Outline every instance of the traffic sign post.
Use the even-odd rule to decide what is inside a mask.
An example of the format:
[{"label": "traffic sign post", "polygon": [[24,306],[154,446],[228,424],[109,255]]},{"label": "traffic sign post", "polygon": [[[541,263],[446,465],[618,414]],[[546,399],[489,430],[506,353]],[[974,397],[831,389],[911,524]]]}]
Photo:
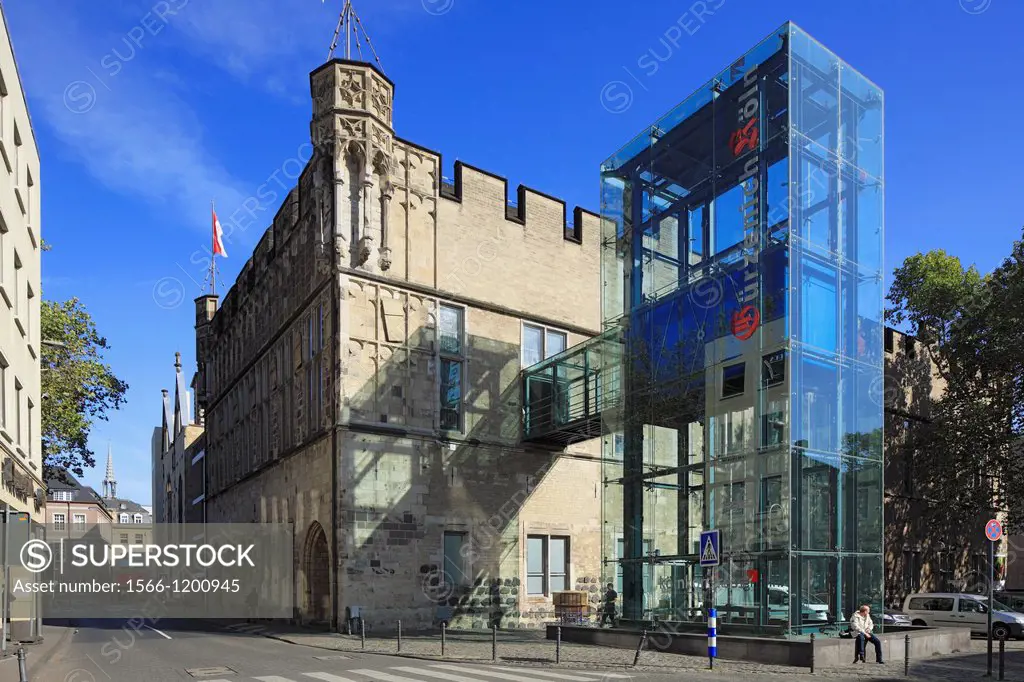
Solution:
[{"label": "traffic sign post", "polygon": [[700,545],[701,549],[700,560],[700,566],[705,567],[720,566],[720,531],[716,529],[702,532],[700,538]]},{"label": "traffic sign post", "polygon": [[987,677],[992,677],[993,641],[992,628],[994,600],[993,596],[994,588],[994,552],[995,544],[1001,539],[1003,532],[1001,524],[998,520],[992,519],[985,525],[985,534],[989,542],[989,569],[988,592],[987,625]]},{"label": "traffic sign post", "polygon": [[709,669],[713,669],[715,658],[717,654],[717,613],[715,606],[716,589],[715,584],[715,568],[721,564],[721,535],[719,530],[715,529],[702,532],[700,538],[700,564],[702,568],[711,568],[709,584],[710,592],[708,603],[708,645]]}]

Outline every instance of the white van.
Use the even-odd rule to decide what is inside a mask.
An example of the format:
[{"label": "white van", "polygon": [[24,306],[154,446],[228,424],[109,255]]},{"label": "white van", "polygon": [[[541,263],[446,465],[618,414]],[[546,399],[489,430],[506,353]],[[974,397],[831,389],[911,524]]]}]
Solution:
[{"label": "white van", "polygon": [[[913,625],[969,627],[973,633],[986,634],[987,626],[987,597],[979,595],[958,593],[918,593],[909,595],[905,600],[903,610],[910,618]],[[993,601],[992,632],[994,638],[1014,638],[1021,639],[1024,634],[1024,615],[997,601]]]}]

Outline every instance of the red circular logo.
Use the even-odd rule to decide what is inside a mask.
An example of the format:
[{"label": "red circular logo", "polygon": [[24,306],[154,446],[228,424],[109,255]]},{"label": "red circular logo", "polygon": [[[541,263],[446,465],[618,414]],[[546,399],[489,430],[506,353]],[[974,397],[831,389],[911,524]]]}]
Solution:
[{"label": "red circular logo", "polygon": [[754,305],[750,304],[732,313],[731,330],[734,336],[740,340],[747,340],[754,334],[758,327],[760,322],[760,314],[758,309]]}]

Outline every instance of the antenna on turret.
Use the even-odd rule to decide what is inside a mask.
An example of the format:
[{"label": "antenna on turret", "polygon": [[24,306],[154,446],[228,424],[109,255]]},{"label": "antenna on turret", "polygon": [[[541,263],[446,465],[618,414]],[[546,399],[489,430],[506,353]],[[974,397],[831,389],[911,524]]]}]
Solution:
[{"label": "antenna on turret", "polygon": [[383,72],[383,67],[368,35],[353,7],[351,0],[345,0],[334,34],[327,59],[332,59],[342,30],[345,34],[345,60],[351,60],[351,43],[354,36],[360,61],[365,61],[362,56],[362,48],[360,43],[359,34],[361,32],[369,49],[373,55],[374,60]]}]

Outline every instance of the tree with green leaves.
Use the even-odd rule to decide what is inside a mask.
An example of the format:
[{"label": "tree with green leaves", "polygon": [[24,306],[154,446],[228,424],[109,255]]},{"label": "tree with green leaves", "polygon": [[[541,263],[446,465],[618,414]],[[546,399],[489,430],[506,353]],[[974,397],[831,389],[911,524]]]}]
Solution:
[{"label": "tree with green leaves", "polygon": [[[959,259],[941,250],[911,256],[895,271],[888,297],[887,323],[906,329],[920,341],[920,351],[928,356],[941,380],[941,390],[928,404],[929,425],[916,434],[914,448],[928,454],[928,465],[915,470],[939,523],[955,523],[995,509],[1009,510],[1011,527],[1024,520],[1021,496],[1015,493],[1024,485],[1024,467],[1020,445],[1024,426],[1024,359],[1020,338],[1024,325],[1024,240],[1016,241],[1009,257],[990,274],[982,276],[975,267],[964,267]],[[930,382],[931,377],[921,376],[917,383]]]},{"label": "tree with green leaves", "polygon": [[42,340],[41,369],[42,390],[41,433],[44,477],[59,477],[61,471],[68,471],[82,477],[84,469],[95,466],[94,452],[88,448],[88,438],[95,420],[107,420],[108,412],[119,408],[124,401],[128,385],[117,377],[103,359],[102,353],[109,348],[106,339],[99,334],[90,313],[76,297],[63,302],[43,301],[41,305],[40,322]]}]

